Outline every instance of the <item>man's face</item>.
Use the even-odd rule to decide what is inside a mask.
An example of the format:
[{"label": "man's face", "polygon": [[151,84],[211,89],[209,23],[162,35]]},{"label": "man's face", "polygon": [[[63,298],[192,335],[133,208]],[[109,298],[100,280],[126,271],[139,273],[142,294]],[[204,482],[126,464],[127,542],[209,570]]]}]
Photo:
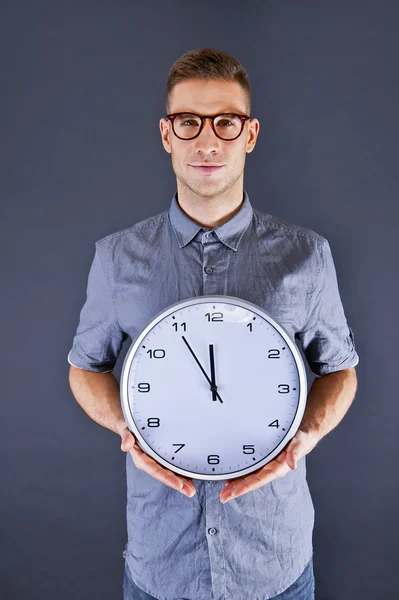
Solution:
[{"label": "man's face", "polygon": [[[222,194],[233,187],[240,178],[243,180],[243,175],[246,153],[251,152],[255,146],[259,128],[259,122],[256,118],[245,122],[243,131],[237,139],[230,141],[223,140],[217,137],[212,130],[211,121],[207,119],[201,132],[194,140],[181,140],[173,134],[171,121],[161,118],[160,125],[163,145],[166,151],[171,154],[173,168],[179,183],[200,197],[214,197]],[[224,113],[247,114],[245,93],[237,82],[226,82],[215,80],[203,81],[196,78],[178,83],[173,89],[170,101],[170,113],[187,112],[203,115],[214,115]],[[205,163],[223,165],[212,173],[204,173],[192,166]]]}]

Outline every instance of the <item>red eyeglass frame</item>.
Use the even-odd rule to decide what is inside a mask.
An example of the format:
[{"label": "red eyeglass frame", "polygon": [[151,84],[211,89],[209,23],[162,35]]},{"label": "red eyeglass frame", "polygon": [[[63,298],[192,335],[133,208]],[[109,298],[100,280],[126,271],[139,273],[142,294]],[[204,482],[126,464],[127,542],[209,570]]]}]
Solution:
[{"label": "red eyeglass frame", "polygon": [[[209,115],[201,115],[193,113],[186,111],[175,113],[166,115],[166,119],[171,121],[172,125],[172,129],[175,136],[184,141],[190,141],[195,138],[199,136],[204,126],[205,119],[211,119],[211,123],[212,129],[215,135],[220,139],[224,141],[233,141],[237,139],[241,134],[243,130],[246,121],[252,119],[250,116],[233,113],[222,113],[213,116]],[[201,119],[201,125],[200,129],[196,135],[191,138],[183,138],[177,135],[174,129],[174,119],[178,116],[184,114],[191,114],[196,116]],[[216,133],[214,126],[214,119],[223,115],[233,115],[239,117],[241,121],[241,129],[239,133],[236,137],[229,139],[223,138]]]}]

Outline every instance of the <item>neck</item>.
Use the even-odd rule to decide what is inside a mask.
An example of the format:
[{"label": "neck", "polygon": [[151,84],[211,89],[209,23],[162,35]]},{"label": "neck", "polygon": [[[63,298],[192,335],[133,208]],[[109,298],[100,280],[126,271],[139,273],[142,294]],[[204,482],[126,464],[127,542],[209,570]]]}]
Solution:
[{"label": "neck", "polygon": [[178,179],[177,192],[177,201],[182,210],[195,222],[204,227],[213,228],[227,221],[239,211],[244,201],[244,192],[241,181],[241,187],[237,186],[237,189],[228,189],[225,193],[215,196],[201,196],[193,192],[189,189],[180,187]]}]

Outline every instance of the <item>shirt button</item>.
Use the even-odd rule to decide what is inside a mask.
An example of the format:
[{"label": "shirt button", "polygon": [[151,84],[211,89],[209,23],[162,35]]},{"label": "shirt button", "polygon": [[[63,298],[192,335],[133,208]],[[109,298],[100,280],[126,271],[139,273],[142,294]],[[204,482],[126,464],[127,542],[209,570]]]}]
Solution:
[{"label": "shirt button", "polygon": [[213,268],[211,267],[205,267],[205,271],[207,274],[211,274],[213,272]]},{"label": "shirt button", "polygon": [[209,238],[210,236],[211,238],[212,233],[211,232],[207,232],[205,235],[205,237]]},{"label": "shirt button", "polygon": [[208,533],[211,535],[212,535],[216,534],[217,530],[216,528],[212,527],[208,529]]}]

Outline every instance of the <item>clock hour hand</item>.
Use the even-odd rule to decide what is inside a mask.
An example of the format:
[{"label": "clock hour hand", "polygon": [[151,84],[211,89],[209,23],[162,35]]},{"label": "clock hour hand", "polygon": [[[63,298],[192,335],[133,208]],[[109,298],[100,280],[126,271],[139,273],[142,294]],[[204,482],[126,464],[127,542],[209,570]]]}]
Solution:
[{"label": "clock hour hand", "polygon": [[202,372],[211,386],[210,388],[216,395],[219,399],[222,404],[224,402],[223,401],[220,396],[216,389],[216,387],[209,378],[207,374],[201,364],[187,341],[183,335],[182,337],[183,341],[184,341],[192,355],[196,361]]},{"label": "clock hour hand", "polygon": [[211,387],[213,399],[213,401],[216,401],[216,392],[217,388],[215,374],[214,350],[213,344],[210,344],[209,347],[210,360],[211,374]]}]

